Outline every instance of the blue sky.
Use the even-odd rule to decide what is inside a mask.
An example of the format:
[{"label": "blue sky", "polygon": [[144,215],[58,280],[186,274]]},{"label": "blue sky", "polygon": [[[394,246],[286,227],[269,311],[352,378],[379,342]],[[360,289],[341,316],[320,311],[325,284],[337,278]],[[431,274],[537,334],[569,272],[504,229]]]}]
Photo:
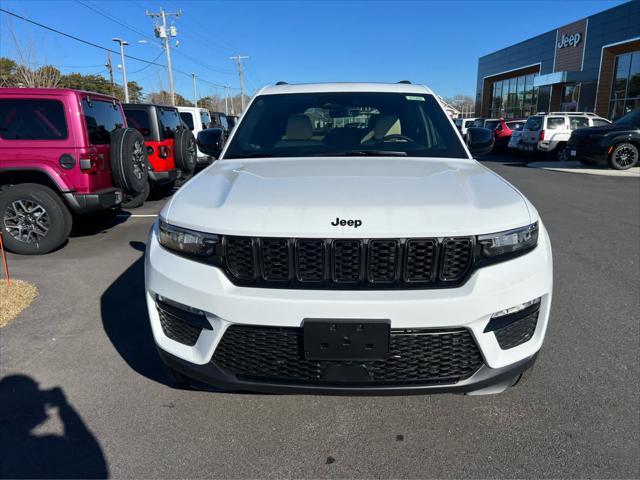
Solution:
[{"label": "blue sky", "polygon": [[[460,93],[474,95],[478,57],[619,4],[622,0],[540,1],[374,1],[276,2],[145,0],[114,1],[82,0],[49,1],[31,0],[0,0],[0,7],[57,29],[106,47],[117,48],[111,38],[120,37],[130,42],[126,54],[166,64],[166,60],[158,41],[153,39],[153,21],[145,15],[145,9],[158,11],[161,4],[169,12],[182,9],[183,16],[171,19],[178,29],[179,47],[172,49],[173,67],[186,73],[194,72],[207,82],[238,87],[238,78],[229,56],[239,53],[250,56],[246,64],[246,83],[250,93],[260,86],[282,80],[290,82],[341,81],[397,81],[403,79],[425,84],[444,97]],[[58,65],[64,73],[75,71],[105,74],[106,52],[84,45],[0,13],[0,55],[16,58],[15,34],[23,48],[32,44],[37,62]],[[166,70],[127,59],[128,78],[139,82],[147,92],[168,87]],[[191,76],[175,72],[176,90],[189,98],[193,97]],[[201,94],[222,93],[210,83],[199,82]],[[105,18],[94,10],[106,12],[112,19]],[[116,80],[121,82],[121,72],[115,71]]]}]

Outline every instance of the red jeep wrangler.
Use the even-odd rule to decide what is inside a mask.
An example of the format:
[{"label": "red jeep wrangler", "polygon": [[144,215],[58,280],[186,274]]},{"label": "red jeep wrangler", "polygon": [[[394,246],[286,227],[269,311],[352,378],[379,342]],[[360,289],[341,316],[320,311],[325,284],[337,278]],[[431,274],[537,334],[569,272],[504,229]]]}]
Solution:
[{"label": "red jeep wrangler", "polygon": [[[196,166],[197,158],[197,148],[194,136],[182,121],[178,111],[176,107],[147,104],[123,104],[128,126],[137,129],[144,138],[150,165],[148,176],[149,187],[145,193],[148,197],[149,188],[165,194],[172,189],[177,178],[181,176],[187,176],[193,172]],[[138,199],[134,197],[123,200],[123,206],[129,208],[137,206],[137,201],[143,201],[147,198]]]},{"label": "red jeep wrangler", "polygon": [[4,242],[9,250],[23,254],[44,254],[56,249],[66,241],[72,228],[72,214],[85,214],[118,207],[125,195],[136,196],[143,192],[147,182],[148,162],[143,136],[136,130],[127,127],[121,104],[114,98],[100,94],[66,89],[2,88],[0,92],[0,226]]}]

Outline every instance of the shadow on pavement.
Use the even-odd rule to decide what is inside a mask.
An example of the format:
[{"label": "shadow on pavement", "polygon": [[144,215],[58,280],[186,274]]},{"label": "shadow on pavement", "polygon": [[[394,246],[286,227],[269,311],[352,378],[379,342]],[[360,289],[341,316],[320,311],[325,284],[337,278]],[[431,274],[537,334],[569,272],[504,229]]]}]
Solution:
[{"label": "shadow on pavement", "polygon": [[[101,315],[104,329],[108,337],[119,354],[134,371],[150,379],[166,385],[170,385],[156,350],[149,322],[145,298],[144,279],[144,255],[142,255],[108,287],[101,297]],[[144,253],[145,246],[142,242],[131,242],[131,247]]]},{"label": "shadow on pavement", "polygon": [[101,233],[118,225],[127,221],[131,213],[121,210],[108,210],[101,212],[95,212],[91,214],[83,215],[75,215],[73,218],[73,226],[70,237],[75,237],[92,236]]},{"label": "shadow on pavement", "polygon": [[[58,387],[48,390],[41,390],[33,379],[25,375],[11,375],[0,380],[0,403],[2,411],[0,418],[0,478],[106,478],[109,474],[107,464],[100,445],[73,407],[67,400],[62,390]],[[63,428],[63,434],[34,434],[32,430],[48,421],[51,416],[48,410],[57,408],[57,415]]]}]

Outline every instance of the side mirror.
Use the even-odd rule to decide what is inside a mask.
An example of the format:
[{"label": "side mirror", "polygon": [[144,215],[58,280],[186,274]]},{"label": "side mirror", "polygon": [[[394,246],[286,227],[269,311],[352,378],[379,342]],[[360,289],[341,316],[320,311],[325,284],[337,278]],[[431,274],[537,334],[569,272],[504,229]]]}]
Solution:
[{"label": "side mirror", "polygon": [[486,128],[474,127],[467,128],[467,146],[472,155],[483,155],[489,153],[493,147],[494,141],[494,135],[492,131]]},{"label": "side mirror", "polygon": [[215,158],[218,158],[222,150],[224,142],[224,133],[222,129],[218,128],[212,128],[200,131],[197,136],[197,144],[199,149],[205,154]]}]

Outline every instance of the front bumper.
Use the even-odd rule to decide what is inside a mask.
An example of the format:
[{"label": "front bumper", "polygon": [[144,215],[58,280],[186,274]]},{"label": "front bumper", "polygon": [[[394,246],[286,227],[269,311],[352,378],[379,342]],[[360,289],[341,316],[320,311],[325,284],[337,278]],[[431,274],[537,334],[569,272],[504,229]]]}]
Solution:
[{"label": "front bumper", "polygon": [[119,206],[123,198],[122,190],[115,188],[108,189],[86,194],[81,194],[73,192],[68,192],[62,193],[63,198],[68,206],[74,213],[81,214],[85,214],[104,210]]},{"label": "front bumper", "polygon": [[[201,381],[229,388],[270,391],[312,391],[381,393],[388,391],[404,392],[449,391],[469,392],[485,389],[491,385],[504,390],[507,376],[510,381],[527,367],[541,348],[548,322],[552,293],[552,259],[549,238],[544,226],[540,223],[539,244],[532,252],[512,260],[477,270],[463,286],[457,288],[425,290],[365,291],[290,290],[239,287],[232,284],[220,269],[178,257],[159,246],[157,239],[157,224],[150,233],[145,261],[146,297],[154,339],[164,361],[173,368]],[[403,385],[364,387],[313,385],[282,385],[240,380],[221,371],[211,361],[226,330],[232,325],[301,327],[305,318],[339,319],[390,319],[392,329],[439,329],[462,328],[470,332],[482,357],[483,366],[468,378],[446,385]],[[494,333],[484,331],[493,313],[536,298],[541,298],[538,320],[531,338],[524,343],[509,349],[502,349]],[[156,295],[204,311],[211,329],[203,329],[191,347],[165,336],[156,305]]]},{"label": "front bumper", "polygon": [[148,175],[149,180],[152,185],[163,185],[171,183],[176,181],[179,177],[181,173],[179,169],[174,169],[166,171],[159,171],[149,170]]},{"label": "front bumper", "polygon": [[229,391],[248,391],[269,393],[357,395],[382,395],[440,393],[486,394],[499,393],[514,384],[520,375],[532,368],[537,358],[537,354],[502,368],[481,367],[474,375],[457,383],[440,385],[367,386],[355,387],[340,385],[291,384],[272,382],[254,382],[240,379],[221,370],[213,362],[202,365],[194,364],[184,360],[161,349],[157,348],[160,357],[164,364],[194,380],[195,385],[201,384],[214,386]]}]

